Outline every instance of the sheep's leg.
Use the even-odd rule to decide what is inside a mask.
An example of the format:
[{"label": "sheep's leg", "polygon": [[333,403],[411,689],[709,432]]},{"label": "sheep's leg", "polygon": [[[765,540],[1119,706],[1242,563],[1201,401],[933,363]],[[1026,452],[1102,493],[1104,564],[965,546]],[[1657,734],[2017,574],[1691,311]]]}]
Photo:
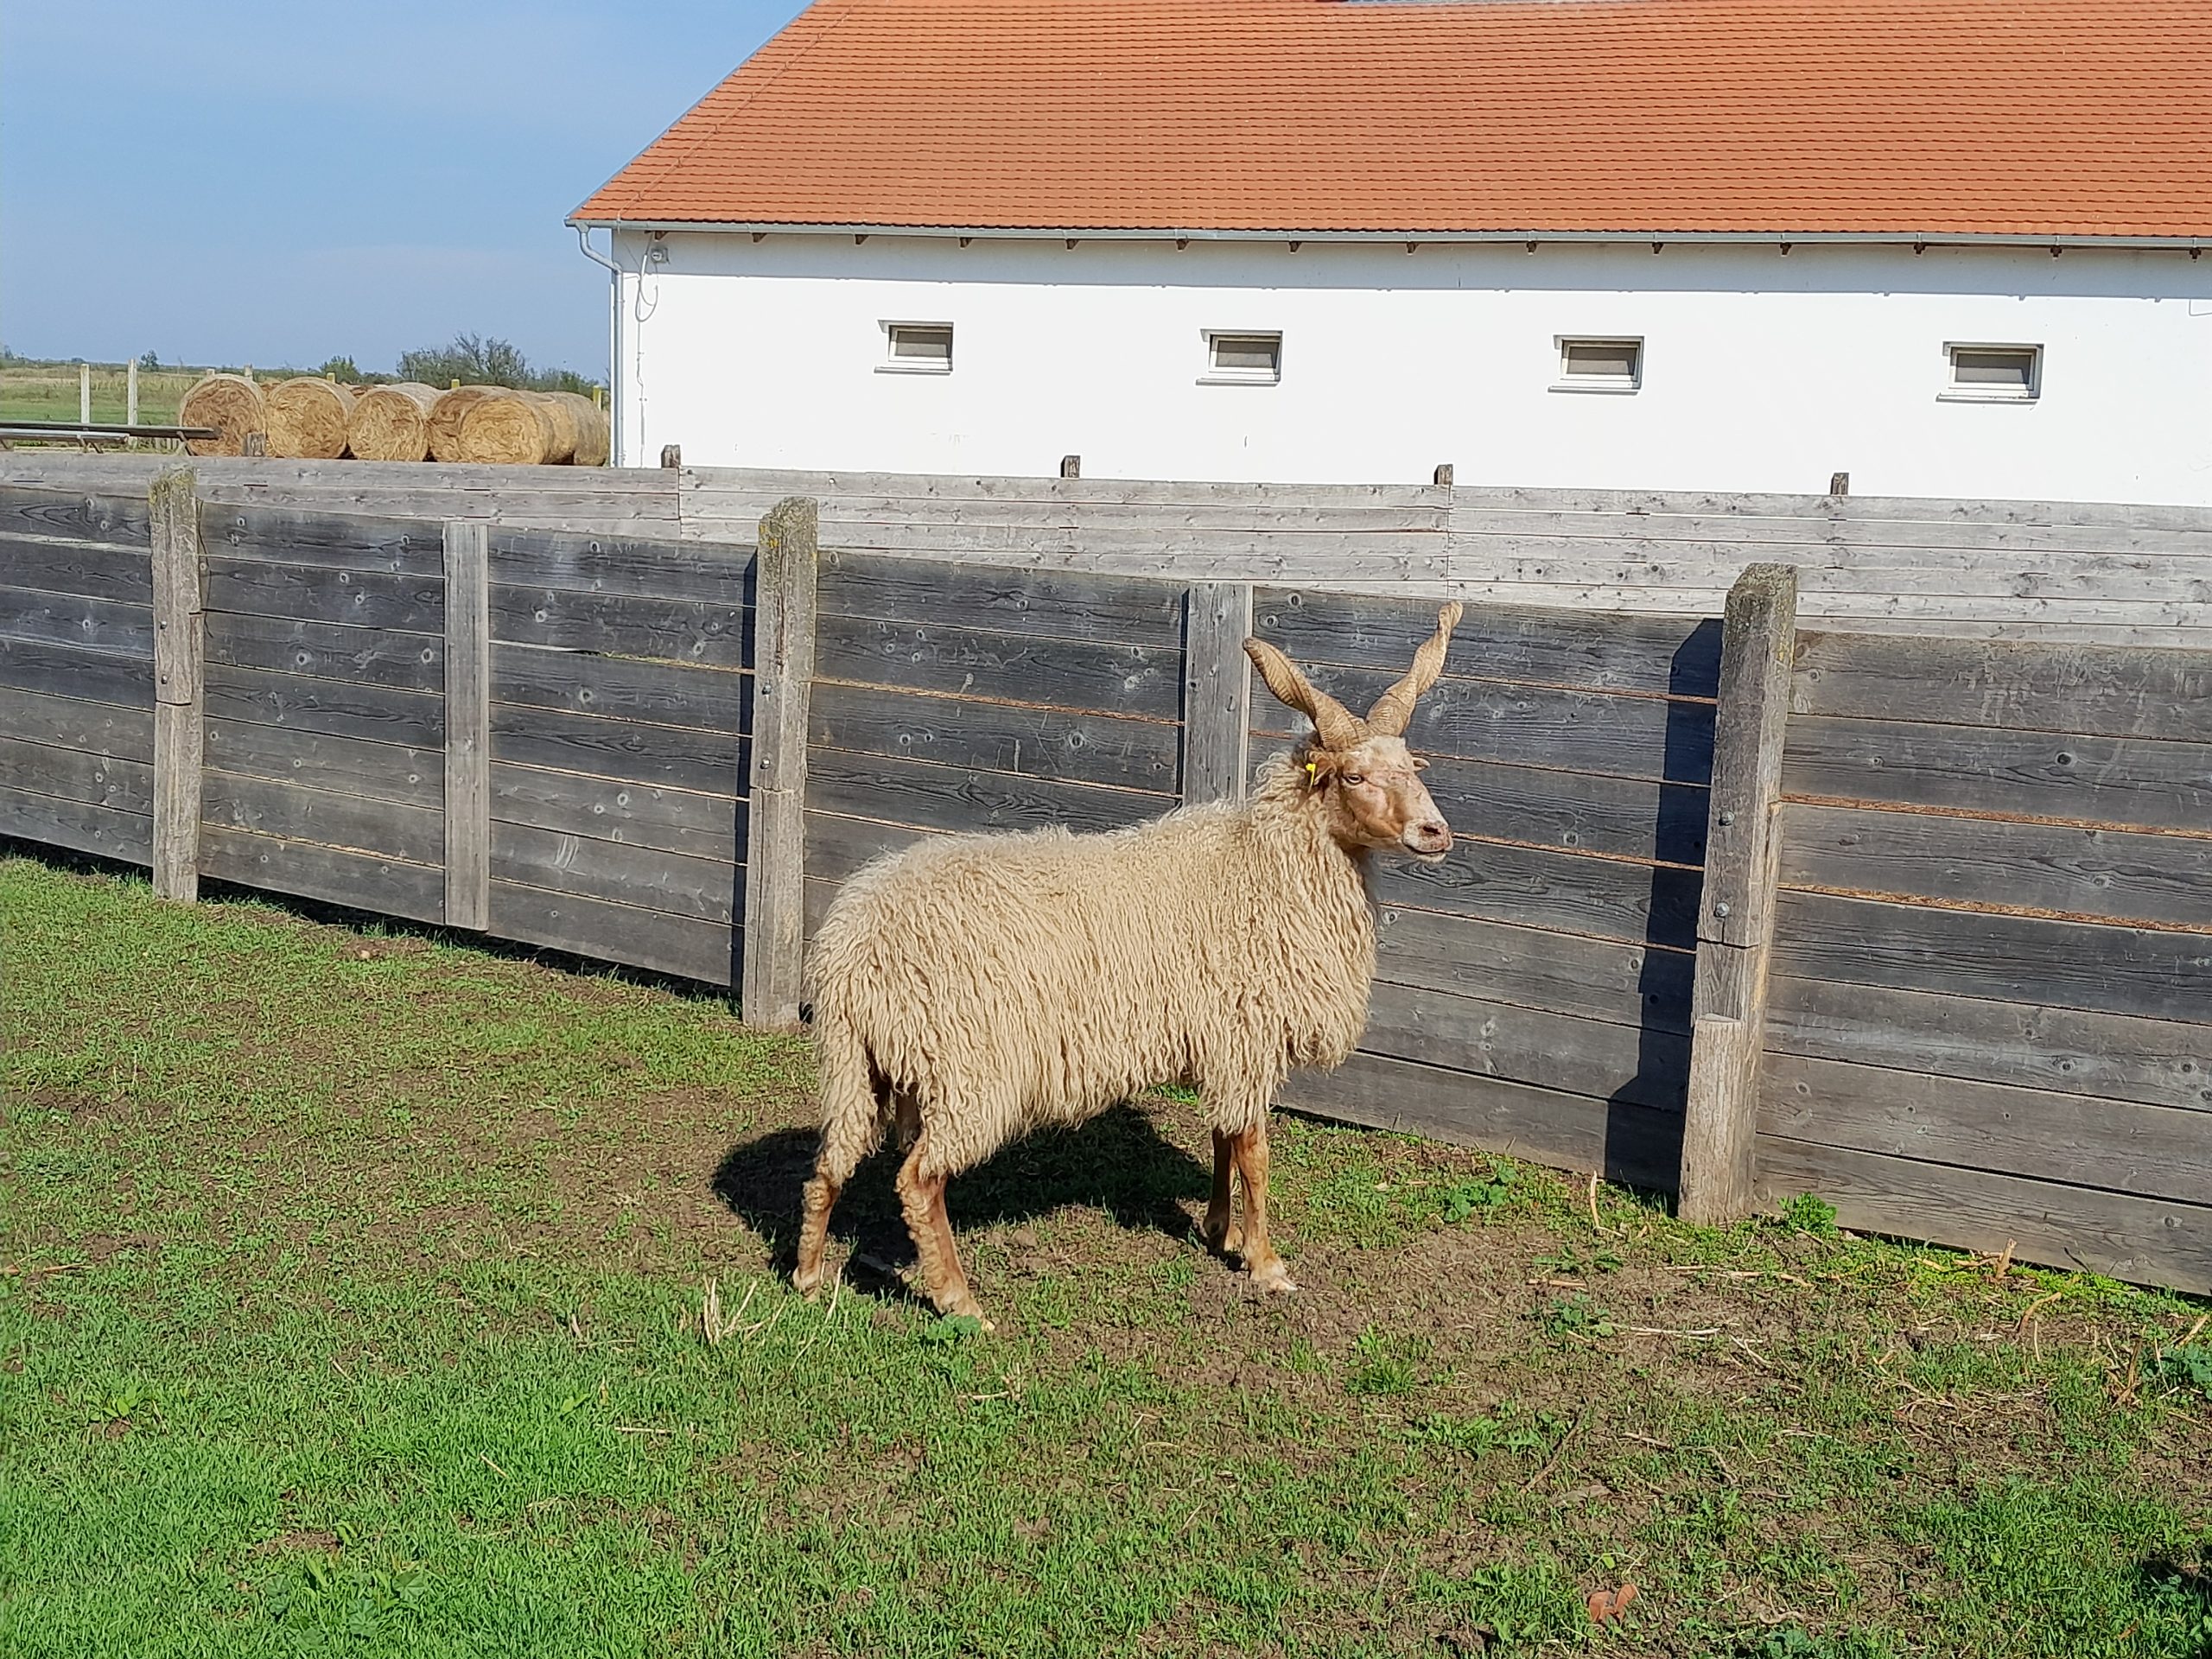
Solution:
[{"label": "sheep's leg", "polygon": [[1265,1119],[1255,1127],[1233,1136],[1234,1157],[1243,1190],[1243,1221],[1241,1255],[1255,1286],[1270,1292],[1289,1292],[1298,1288],[1268,1238],[1267,1213],[1269,1160]]},{"label": "sheep's leg", "polygon": [[1235,1254],[1241,1247],[1241,1230],[1236,1227],[1232,1210],[1233,1138],[1229,1134],[1216,1128],[1212,1133],[1214,1159],[1211,1195],[1204,1225],[1204,1236],[1211,1247],[1224,1254]]},{"label": "sheep's leg", "polygon": [[830,1174],[827,1160],[817,1165],[816,1175],[804,1185],[797,1262],[793,1275],[794,1287],[809,1298],[817,1294],[824,1275],[823,1263],[830,1213],[844,1183]]},{"label": "sheep's leg", "polygon": [[925,1141],[918,1144],[902,1166],[896,1184],[905,1217],[915,1245],[925,1290],[940,1313],[976,1318],[988,1330],[994,1328],[974,1296],[961,1266],[945,1206],[946,1173],[925,1173],[923,1160],[928,1148]]}]

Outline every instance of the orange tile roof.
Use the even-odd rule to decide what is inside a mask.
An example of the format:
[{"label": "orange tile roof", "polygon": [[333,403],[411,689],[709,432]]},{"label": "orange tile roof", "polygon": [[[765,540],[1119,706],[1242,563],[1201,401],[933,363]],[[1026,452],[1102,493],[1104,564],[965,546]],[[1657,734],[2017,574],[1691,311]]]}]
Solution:
[{"label": "orange tile roof", "polygon": [[1343,0],[819,0],[578,209],[577,219],[1051,230],[1844,233],[2145,238],[2212,237],[2212,0],[1490,0],[1471,3],[1347,3]]}]

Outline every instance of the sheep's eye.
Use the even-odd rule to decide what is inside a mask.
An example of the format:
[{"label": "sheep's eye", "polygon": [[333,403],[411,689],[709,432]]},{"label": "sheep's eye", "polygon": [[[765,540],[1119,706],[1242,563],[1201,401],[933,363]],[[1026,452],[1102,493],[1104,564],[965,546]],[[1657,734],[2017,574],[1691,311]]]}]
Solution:
[{"label": "sheep's eye", "polygon": [[1363,775],[1352,773],[1343,774],[1343,781],[1349,785],[1359,785],[1364,781]]}]

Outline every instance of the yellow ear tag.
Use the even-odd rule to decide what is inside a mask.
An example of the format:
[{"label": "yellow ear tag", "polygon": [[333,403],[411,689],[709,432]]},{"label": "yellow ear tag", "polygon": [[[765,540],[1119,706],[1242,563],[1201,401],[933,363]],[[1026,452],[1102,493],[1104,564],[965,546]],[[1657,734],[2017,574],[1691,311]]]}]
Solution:
[{"label": "yellow ear tag", "polygon": [[1310,784],[1318,786],[1318,778],[1316,769],[1316,763],[1310,761],[1305,764],[1305,769],[1308,774]]}]

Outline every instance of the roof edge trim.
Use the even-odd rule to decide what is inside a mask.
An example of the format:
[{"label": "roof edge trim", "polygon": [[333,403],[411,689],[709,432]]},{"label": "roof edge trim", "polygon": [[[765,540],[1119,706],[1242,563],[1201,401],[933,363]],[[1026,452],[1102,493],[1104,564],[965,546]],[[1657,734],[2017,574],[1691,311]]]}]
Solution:
[{"label": "roof edge trim", "polygon": [[961,237],[978,239],[1273,242],[1285,240],[1347,243],[1675,243],[1728,245],[1813,244],[1880,245],[2060,247],[2194,251],[2212,243],[2212,226],[2201,235],[2164,236],[2067,232],[2031,233],[1916,231],[1853,232],[1770,230],[1692,231],[1663,228],[1610,231],[1516,230],[1311,230],[1291,226],[1265,229],[923,226],[784,221],[638,219],[579,215],[563,220],[572,227],[626,231],[933,238]]}]

